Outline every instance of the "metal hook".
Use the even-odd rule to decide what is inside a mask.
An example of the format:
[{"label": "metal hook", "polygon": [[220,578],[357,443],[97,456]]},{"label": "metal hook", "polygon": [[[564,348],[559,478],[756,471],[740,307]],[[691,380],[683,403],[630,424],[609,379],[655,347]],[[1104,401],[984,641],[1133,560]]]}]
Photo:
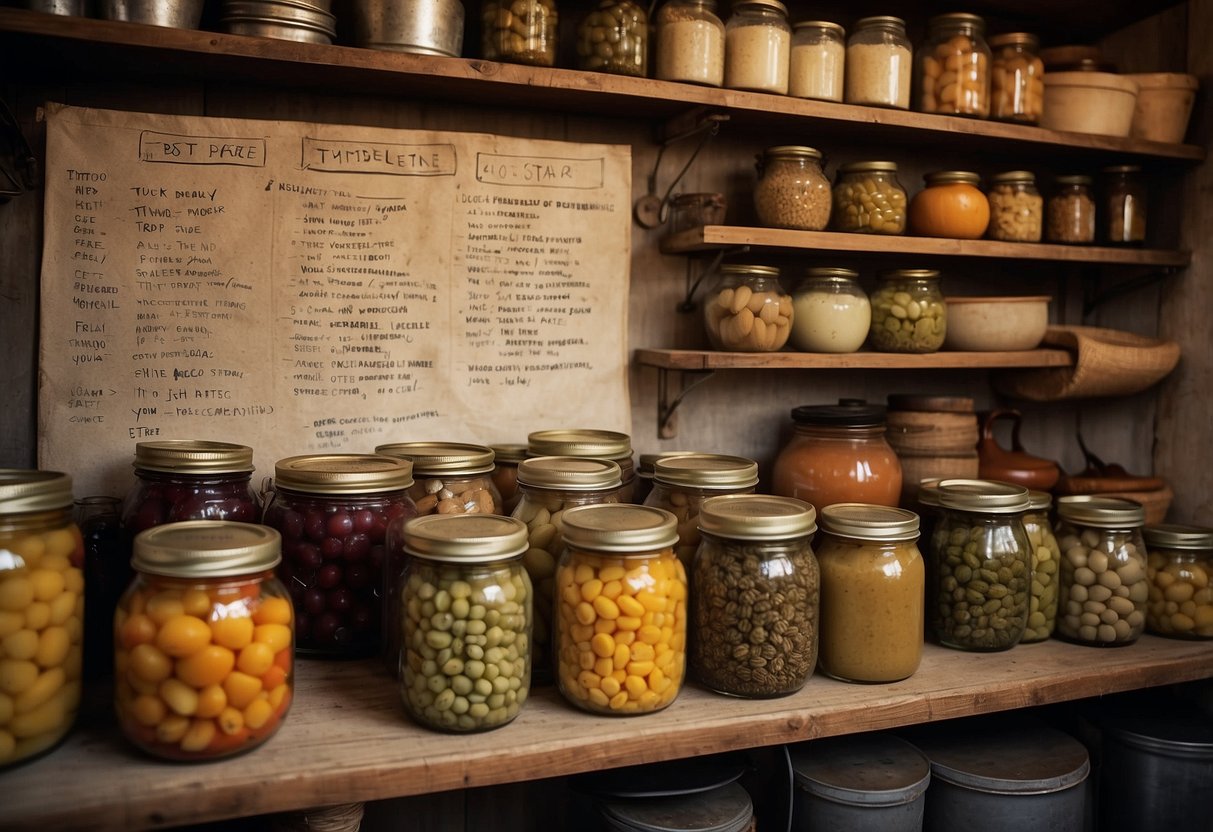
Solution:
[{"label": "metal hook", "polygon": [[[637,200],[634,210],[635,218],[638,224],[645,228],[655,228],[666,221],[669,202],[672,193],[708,142],[719,133],[720,125],[729,119],[729,115],[719,114],[709,114],[688,130],[663,140],[658,151],[652,171],[648,177],[648,186],[646,195]],[[700,141],[682,168],[666,190],[664,197],[657,197],[659,169],[666,150],[672,145],[697,135],[701,135]]]}]

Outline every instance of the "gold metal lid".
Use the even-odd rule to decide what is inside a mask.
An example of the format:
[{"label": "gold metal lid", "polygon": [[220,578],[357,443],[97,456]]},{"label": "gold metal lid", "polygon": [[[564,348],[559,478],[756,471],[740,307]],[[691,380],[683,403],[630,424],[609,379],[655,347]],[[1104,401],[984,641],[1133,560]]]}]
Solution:
[{"label": "gold metal lid", "polygon": [[871,172],[878,172],[897,173],[898,167],[896,162],[888,161],[863,161],[859,162],[853,162],[841,165],[838,169],[838,173],[843,174]]},{"label": "gold metal lid", "polygon": [[882,279],[901,279],[924,280],[932,280],[939,279],[941,273],[937,270],[931,269],[895,269],[881,271],[878,276]]},{"label": "gold metal lid", "polygon": [[920,518],[915,512],[893,507],[862,503],[837,503],[825,507],[820,511],[821,530],[839,536],[872,541],[911,541],[919,538]]},{"label": "gold metal lid", "polygon": [[980,185],[980,177],[976,172],[960,171],[939,171],[924,175],[924,182],[928,187],[932,186],[950,184],[967,184],[975,187]]},{"label": "gold metal lid", "polygon": [[835,22],[818,20],[805,20],[793,23],[793,29],[811,28],[815,28],[836,33],[840,37],[845,37],[845,30],[843,26]]},{"label": "gold metal lid", "polygon": [[525,459],[527,455],[528,445],[521,443],[504,443],[491,445],[487,446],[494,452],[494,463],[518,463]]},{"label": "gold metal lid", "polygon": [[678,541],[677,518],[671,513],[660,508],[619,503],[588,505],[567,509],[562,516],[564,540],[567,546],[592,551],[645,554],[675,545]]},{"label": "gold metal lid", "polygon": [[846,280],[853,281],[858,279],[858,272],[851,269],[831,267],[814,267],[805,270],[805,278],[812,279]]},{"label": "gold metal lid", "polygon": [[1148,548],[1158,547],[1162,548],[1213,552],[1213,528],[1175,524],[1159,524],[1143,528],[1143,536]]},{"label": "gold metal lid", "polygon": [[279,532],[268,526],[233,521],[195,520],[165,524],[142,531],[134,539],[131,566],[139,572],[176,578],[226,578],[270,570],[281,561],[281,538]]},{"label": "gold metal lid", "polygon": [[662,484],[705,489],[736,489],[756,486],[759,480],[758,463],[744,457],[715,454],[691,454],[681,456],[661,458],[654,463],[654,481]]},{"label": "gold metal lid", "polygon": [[170,473],[201,474],[211,474],[253,472],[253,448],[244,445],[204,440],[163,440],[137,443],[133,468]]},{"label": "gold metal lid", "polygon": [[1035,511],[1048,510],[1052,504],[1052,495],[1046,492],[1035,490],[1029,490],[1029,509]]},{"label": "gold metal lid", "polygon": [[573,491],[601,490],[622,487],[621,470],[618,464],[610,460],[563,456],[543,456],[528,458],[519,464],[517,474],[519,485]]},{"label": "gold metal lid", "polygon": [[409,554],[431,560],[460,563],[484,563],[513,558],[522,554],[528,549],[528,532],[526,524],[518,519],[492,515],[468,514],[464,515],[431,515],[414,518],[406,522],[403,529],[403,547]]},{"label": "gold metal lid", "polygon": [[1029,492],[1027,488],[1012,484],[990,480],[968,479],[944,479],[938,485],[939,504],[944,508],[980,513],[995,514],[1012,514],[1027,511],[1029,507]]},{"label": "gold metal lid", "polygon": [[786,17],[787,13],[787,9],[785,5],[777,0],[736,0],[733,4],[733,11],[743,8],[752,8],[769,9],[778,12]]},{"label": "gold metal lid", "polygon": [[919,481],[917,500],[920,506],[927,507],[936,508],[940,506],[939,490],[939,484],[943,481],[942,478],[924,478]]},{"label": "gold metal lid", "polygon": [[561,429],[531,432],[528,436],[528,455],[533,457],[550,456],[562,456],[618,460],[626,458],[630,459],[632,454],[631,439],[627,434],[613,431],[592,429]]},{"label": "gold metal lid", "polygon": [[933,29],[940,26],[963,26],[972,27],[980,33],[985,30],[985,22],[983,18],[975,14],[969,13],[949,13],[931,17],[928,21],[928,28]]},{"label": "gold metal lid", "polygon": [[1018,184],[1020,183],[1035,184],[1035,174],[1029,171],[1016,170],[999,173],[990,177],[991,184]]},{"label": "gold metal lid", "polygon": [[1057,513],[1060,518],[1078,525],[1110,529],[1120,529],[1144,526],[1145,510],[1143,505],[1133,500],[1121,498],[1090,495],[1061,496],[1056,500]]},{"label": "gold metal lid", "polygon": [[375,448],[375,454],[412,461],[412,476],[434,476],[458,474],[474,474],[489,473],[493,470],[495,454],[489,447],[472,444],[441,442],[405,442],[380,445]]},{"label": "gold metal lid", "polygon": [[780,273],[780,269],[776,267],[748,264],[725,263],[718,267],[719,274],[727,275],[779,278]]},{"label": "gold metal lid", "polygon": [[652,476],[654,472],[654,467],[657,460],[663,458],[687,456],[699,453],[694,451],[666,451],[664,452],[639,454],[637,466],[637,474],[643,476]]},{"label": "gold metal lid", "polygon": [[766,148],[760,156],[765,159],[809,159],[821,161],[823,154],[815,148],[807,146],[783,145]]},{"label": "gold metal lid", "polygon": [[997,48],[1010,45],[1022,45],[1033,51],[1039,47],[1039,39],[1037,35],[1025,32],[1012,32],[992,36],[987,39],[988,45],[992,48]]},{"label": "gold metal lid", "polygon": [[862,29],[873,28],[891,28],[904,30],[906,22],[902,19],[894,16],[871,16],[857,20],[854,25],[853,32],[857,32]]},{"label": "gold metal lid", "polygon": [[0,468],[0,515],[6,515],[47,511],[65,508],[73,505],[72,482],[70,476],[62,472],[36,470]]},{"label": "gold metal lid", "polygon": [[1139,165],[1116,165],[1114,166],[1109,166],[1102,169],[1102,173],[1119,174],[1129,174],[1140,173],[1143,168]]},{"label": "gold metal lid", "polygon": [[326,494],[344,494],[377,493],[406,489],[413,484],[412,464],[410,460],[381,455],[359,454],[330,454],[326,455],[304,455],[285,458],[276,462],[274,486],[300,492]]},{"label": "gold metal lid", "polygon": [[1055,177],[1056,184],[1061,185],[1079,185],[1090,186],[1093,182],[1092,177],[1085,175],[1064,175]]},{"label": "gold metal lid", "polygon": [[816,512],[812,505],[798,499],[766,495],[734,494],[708,498],[701,503],[698,526],[701,531],[722,537],[749,540],[780,540],[810,535],[816,531]]}]

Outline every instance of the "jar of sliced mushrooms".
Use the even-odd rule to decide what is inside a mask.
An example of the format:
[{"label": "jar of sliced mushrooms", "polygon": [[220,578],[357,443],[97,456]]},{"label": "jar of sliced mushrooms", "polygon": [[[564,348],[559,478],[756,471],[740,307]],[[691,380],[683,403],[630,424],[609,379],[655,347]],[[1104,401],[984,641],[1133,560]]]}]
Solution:
[{"label": "jar of sliced mushrooms", "polygon": [[833,227],[839,231],[895,235],[904,234],[906,227],[907,194],[897,177],[896,162],[880,161],[848,163],[839,167],[837,179],[832,192],[832,209]]},{"label": "jar of sliced mushrooms", "polygon": [[814,148],[803,146],[775,146],[765,150],[755,161],[758,177],[754,190],[754,204],[759,223],[769,227],[816,231],[825,229],[829,222],[831,211],[831,191],[829,182],[822,169],[822,153]]},{"label": "jar of sliced mushrooms", "polygon": [[1054,631],[1058,604],[1059,567],[1061,554],[1050,521],[1049,512],[1053,499],[1047,492],[1031,491],[1029,495],[1030,508],[1023,516],[1023,523],[1032,547],[1032,580],[1028,623],[1020,642],[1025,643],[1042,641],[1050,637]]},{"label": "jar of sliced mushrooms", "polygon": [[720,267],[721,280],[704,300],[704,322],[709,341],[714,349],[744,352],[766,352],[779,350],[786,344],[790,334],[794,315],[792,299],[779,283],[779,268],[765,266],[734,264],[725,264]]},{"label": "jar of sliced mushrooms", "polygon": [[653,489],[644,504],[667,510],[678,519],[676,553],[685,566],[689,566],[700,541],[698,528],[700,508],[703,502],[710,497],[728,494],[745,494],[753,492],[759,481],[757,462],[742,457],[713,454],[690,454],[656,459],[654,465]]},{"label": "jar of sliced mushrooms", "polygon": [[485,0],[482,6],[482,48],[485,59],[548,67],[554,66],[558,43],[558,12],[556,0]]},{"label": "jar of sliced mushrooms", "polygon": [[630,0],[602,0],[596,9],[584,18],[578,30],[577,41],[578,68],[587,71],[596,71],[640,77],[644,77],[647,72],[648,38],[648,14],[646,8]]},{"label": "jar of sliced mushrooms", "polygon": [[1209,582],[1213,574],[1213,528],[1167,524],[1145,527],[1143,536],[1148,549],[1148,575],[1150,582],[1150,595],[1146,621],[1149,631],[1163,636],[1186,639],[1213,639],[1213,585]]},{"label": "jar of sliced mushrooms", "polygon": [[990,180],[990,187],[987,195],[990,217],[987,233],[990,239],[1017,242],[1039,242],[1042,236],[1043,222],[1043,200],[1036,186],[1034,174],[1028,171],[1011,171],[994,175]]}]

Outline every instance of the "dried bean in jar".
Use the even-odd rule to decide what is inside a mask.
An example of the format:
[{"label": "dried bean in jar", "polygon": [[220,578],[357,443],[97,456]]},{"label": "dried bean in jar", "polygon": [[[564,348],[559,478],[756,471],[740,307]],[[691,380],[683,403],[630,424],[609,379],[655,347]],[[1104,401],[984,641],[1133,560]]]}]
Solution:
[{"label": "dried bean in jar", "polygon": [[1059,529],[1057,538],[1061,553],[1061,589],[1057,629],[1059,635],[1081,643],[1108,646],[1132,643],[1143,633],[1150,586],[1139,532],[1073,528],[1064,525]]},{"label": "dried bean in jar", "polygon": [[[1024,516],[1024,527],[1033,550],[1032,563],[1032,579],[1029,616],[1021,643],[1043,641],[1051,636],[1055,627],[1059,596],[1058,589],[1061,554],[1058,543],[1048,522],[1047,507],[1037,510],[1034,502],[1033,510]],[[1041,495],[1045,500],[1049,495]],[[1034,499],[1038,496],[1033,492]]]},{"label": "dried bean in jar", "polygon": [[821,153],[813,148],[798,146],[780,146],[767,149],[758,162],[759,177],[754,190],[754,202],[758,220],[763,226],[804,230],[824,230],[829,223],[832,199],[830,186],[821,167]]}]

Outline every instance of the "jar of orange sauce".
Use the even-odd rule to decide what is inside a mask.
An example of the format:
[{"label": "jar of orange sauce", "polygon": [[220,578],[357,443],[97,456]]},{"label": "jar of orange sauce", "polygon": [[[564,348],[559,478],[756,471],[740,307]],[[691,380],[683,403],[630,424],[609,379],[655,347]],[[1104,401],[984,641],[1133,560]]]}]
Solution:
[{"label": "jar of orange sauce", "polygon": [[980,178],[977,173],[962,171],[941,171],[924,175],[925,187],[914,196],[909,207],[908,216],[911,233],[920,236],[965,239],[980,239],[986,232],[990,218],[988,199],[980,189]]},{"label": "jar of orange sauce", "polygon": [[861,400],[843,399],[836,405],[803,406],[793,409],[794,434],[776,458],[773,475],[773,494],[809,501],[819,511],[826,506],[838,503],[858,502],[887,506],[898,506],[902,479],[901,463],[885,438],[887,412],[883,406],[871,405]]}]

